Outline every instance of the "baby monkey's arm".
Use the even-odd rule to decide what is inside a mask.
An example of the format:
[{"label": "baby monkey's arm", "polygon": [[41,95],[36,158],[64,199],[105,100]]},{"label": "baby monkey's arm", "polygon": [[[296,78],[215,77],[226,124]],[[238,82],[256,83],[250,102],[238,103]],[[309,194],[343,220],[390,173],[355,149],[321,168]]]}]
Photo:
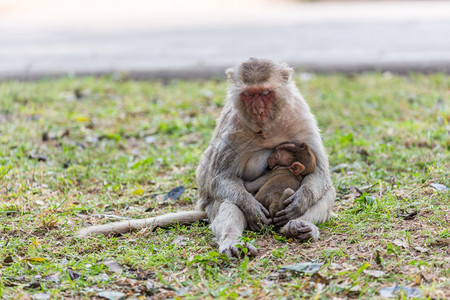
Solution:
[{"label": "baby monkey's arm", "polygon": [[253,194],[256,192],[266,183],[270,176],[268,175],[271,173],[266,173],[268,174],[263,175],[256,179],[252,181],[246,181],[245,180],[244,185],[246,189],[249,193]]}]

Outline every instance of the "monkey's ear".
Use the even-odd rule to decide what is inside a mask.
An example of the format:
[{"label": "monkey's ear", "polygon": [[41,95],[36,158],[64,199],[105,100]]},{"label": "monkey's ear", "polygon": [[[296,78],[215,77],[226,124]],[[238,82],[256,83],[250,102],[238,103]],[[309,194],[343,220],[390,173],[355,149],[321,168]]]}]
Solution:
[{"label": "monkey's ear", "polygon": [[287,82],[290,80],[293,72],[293,68],[287,65],[284,65],[281,71],[281,75],[283,79]]},{"label": "monkey's ear", "polygon": [[296,176],[301,174],[304,171],[305,167],[304,165],[298,162],[293,162],[289,168],[292,174]]},{"label": "monkey's ear", "polygon": [[226,76],[228,81],[233,81],[233,78],[234,72],[233,68],[228,68],[225,72]]}]

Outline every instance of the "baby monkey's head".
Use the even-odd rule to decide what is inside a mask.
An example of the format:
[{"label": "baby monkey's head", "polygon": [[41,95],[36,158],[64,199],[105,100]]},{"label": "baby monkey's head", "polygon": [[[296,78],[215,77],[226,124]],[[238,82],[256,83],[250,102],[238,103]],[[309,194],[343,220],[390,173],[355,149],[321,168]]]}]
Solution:
[{"label": "baby monkey's head", "polygon": [[287,142],[277,146],[272,154],[268,158],[268,165],[270,169],[278,167],[288,167],[291,172],[295,175],[301,175],[303,176],[312,173],[316,165],[316,161],[315,157],[310,148],[306,143]]}]

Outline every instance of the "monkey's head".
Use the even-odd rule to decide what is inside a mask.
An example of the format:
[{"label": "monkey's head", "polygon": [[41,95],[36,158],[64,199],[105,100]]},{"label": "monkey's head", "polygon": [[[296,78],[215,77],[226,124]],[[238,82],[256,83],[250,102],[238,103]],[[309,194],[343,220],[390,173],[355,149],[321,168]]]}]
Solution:
[{"label": "monkey's head", "polygon": [[316,165],[316,159],[309,146],[305,143],[300,143],[288,142],[279,145],[275,149],[273,153],[269,156],[268,161],[269,168],[272,169],[276,167],[288,167],[291,172],[296,176],[301,175],[303,176],[312,173]]},{"label": "monkey's head", "polygon": [[255,125],[259,128],[268,127],[281,115],[280,111],[286,104],[286,99],[290,99],[289,94],[289,87],[292,82],[291,76],[293,69],[284,64],[278,64],[266,59],[261,59],[252,58],[233,68],[228,69],[226,72],[229,86],[228,93],[241,117],[250,125]]}]

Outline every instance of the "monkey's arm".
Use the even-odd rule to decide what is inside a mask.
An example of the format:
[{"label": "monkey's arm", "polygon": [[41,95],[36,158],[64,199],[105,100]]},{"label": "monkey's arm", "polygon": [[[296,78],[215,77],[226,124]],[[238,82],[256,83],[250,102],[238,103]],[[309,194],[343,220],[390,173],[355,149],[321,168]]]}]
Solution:
[{"label": "monkey's arm", "polygon": [[[303,181],[299,189],[291,197],[284,201],[285,208],[277,213],[274,219],[274,223],[278,226],[284,225],[290,220],[296,219],[304,214],[311,207],[320,201],[324,202],[323,206],[326,207],[331,206],[335,199],[328,199],[329,195],[334,195],[334,193],[329,193],[329,189],[333,189],[329,171],[328,159],[319,136],[316,138],[306,142],[309,144],[316,157],[316,168],[312,173],[304,177]],[[323,213],[327,213],[327,209],[324,209]],[[323,199],[324,196],[327,199]]]},{"label": "monkey's arm", "polygon": [[248,225],[251,230],[258,231],[262,229],[266,225],[268,225],[272,222],[269,211],[246,190],[241,179],[237,177],[234,178],[230,177],[226,178],[216,177],[213,184],[213,188],[217,196],[225,201],[232,203],[239,207],[243,212],[247,220]]},{"label": "monkey's arm", "polygon": [[219,132],[211,142],[211,144],[205,152],[197,168],[197,185],[199,192],[199,198],[198,207],[203,210],[212,202],[218,201],[231,203],[237,206],[244,214],[246,218],[248,227],[253,230],[257,231],[266,225],[271,223],[270,215],[267,209],[252,196],[245,188],[242,179],[238,177],[238,171],[241,167],[239,154],[248,146],[236,146],[227,140],[226,133]]},{"label": "monkey's arm", "polygon": [[246,189],[249,193],[253,194],[259,190],[267,181],[269,178],[269,173],[264,175],[263,175],[256,179],[252,181],[246,181],[245,180],[244,185]]}]

